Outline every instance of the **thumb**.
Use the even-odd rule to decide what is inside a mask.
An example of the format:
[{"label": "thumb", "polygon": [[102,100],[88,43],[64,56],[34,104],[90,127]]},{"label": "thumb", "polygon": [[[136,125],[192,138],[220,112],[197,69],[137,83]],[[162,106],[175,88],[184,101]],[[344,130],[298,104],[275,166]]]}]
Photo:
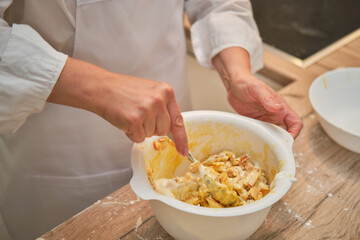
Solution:
[{"label": "thumb", "polygon": [[301,119],[298,116],[295,112],[290,111],[286,116],[285,119],[285,124],[287,125],[288,131],[293,137],[294,139],[297,137],[301,130],[303,126]]}]

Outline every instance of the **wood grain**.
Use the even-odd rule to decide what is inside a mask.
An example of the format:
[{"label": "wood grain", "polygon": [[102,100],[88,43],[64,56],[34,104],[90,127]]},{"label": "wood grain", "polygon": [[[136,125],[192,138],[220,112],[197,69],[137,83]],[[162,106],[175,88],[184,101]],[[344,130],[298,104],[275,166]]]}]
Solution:
[{"label": "wood grain", "polygon": [[321,60],[317,63],[328,68],[333,69],[344,67],[359,67],[360,63],[359,50],[356,52],[350,48],[345,47],[338,50],[326,57]]},{"label": "wood grain", "polygon": [[130,232],[126,235],[120,238],[122,240],[143,239],[164,239],[168,240],[173,239],[161,226],[154,216],[152,216],[141,224],[138,228],[135,228]]},{"label": "wood grain", "polygon": [[132,231],[137,227],[138,220],[145,221],[153,216],[153,213],[150,206],[147,201],[140,200],[131,189],[129,185],[128,185],[99,201],[75,216],[55,228],[41,237],[44,239],[52,240],[59,239],[76,239],[80,240],[103,239],[118,239]]},{"label": "wood grain", "polygon": [[348,44],[346,47],[351,49],[355,52],[359,52],[360,46],[360,38],[357,39]]},{"label": "wood grain", "polygon": [[270,78],[284,85],[286,85],[301,78],[305,73],[306,75],[306,70],[287,61],[279,56],[275,55],[275,54],[265,50],[263,55],[264,67],[260,72],[261,73]]}]

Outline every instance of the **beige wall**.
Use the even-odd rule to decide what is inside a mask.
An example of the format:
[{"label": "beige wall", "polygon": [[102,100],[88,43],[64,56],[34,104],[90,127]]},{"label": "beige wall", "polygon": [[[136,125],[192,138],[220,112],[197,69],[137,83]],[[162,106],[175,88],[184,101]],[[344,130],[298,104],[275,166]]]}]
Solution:
[{"label": "beige wall", "polygon": [[[231,107],[228,103],[226,97],[226,92],[221,80],[218,75],[216,71],[207,69],[199,65],[195,58],[191,56],[187,56],[187,77],[189,84],[193,110],[217,110],[221,111],[234,112]],[[261,75],[257,74],[256,76],[261,80],[277,91],[283,86]]]}]

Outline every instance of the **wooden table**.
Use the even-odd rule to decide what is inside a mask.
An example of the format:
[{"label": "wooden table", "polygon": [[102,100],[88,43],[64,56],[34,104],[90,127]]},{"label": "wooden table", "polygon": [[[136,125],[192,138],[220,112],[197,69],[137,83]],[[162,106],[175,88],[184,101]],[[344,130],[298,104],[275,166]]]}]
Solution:
[{"label": "wooden table", "polygon": [[[293,185],[290,190],[280,201],[273,205],[267,218],[258,230],[250,239],[360,239],[360,154],[356,154],[343,148],[331,140],[324,132],[315,116],[308,98],[308,89],[313,79],[326,71],[340,67],[360,66],[360,39],[357,39],[339,50],[331,54],[304,70],[296,66],[288,66],[279,58],[265,52],[265,67],[270,68],[276,66],[291,83],[278,92],[301,117],[304,124],[304,128],[294,144],[294,153],[297,171],[296,176],[298,182]],[[159,224],[154,216],[149,203],[138,198],[132,191],[129,185],[126,186],[111,194],[55,228],[41,237],[46,240],[55,239],[85,239],[173,239]]]}]

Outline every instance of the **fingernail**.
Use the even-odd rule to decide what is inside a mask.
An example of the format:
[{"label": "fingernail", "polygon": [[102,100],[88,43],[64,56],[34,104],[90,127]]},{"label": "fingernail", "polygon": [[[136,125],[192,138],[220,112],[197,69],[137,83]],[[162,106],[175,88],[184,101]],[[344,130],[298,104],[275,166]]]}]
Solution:
[{"label": "fingernail", "polygon": [[189,149],[187,148],[185,148],[182,153],[181,155],[183,156],[187,156],[187,155],[189,151]]}]

